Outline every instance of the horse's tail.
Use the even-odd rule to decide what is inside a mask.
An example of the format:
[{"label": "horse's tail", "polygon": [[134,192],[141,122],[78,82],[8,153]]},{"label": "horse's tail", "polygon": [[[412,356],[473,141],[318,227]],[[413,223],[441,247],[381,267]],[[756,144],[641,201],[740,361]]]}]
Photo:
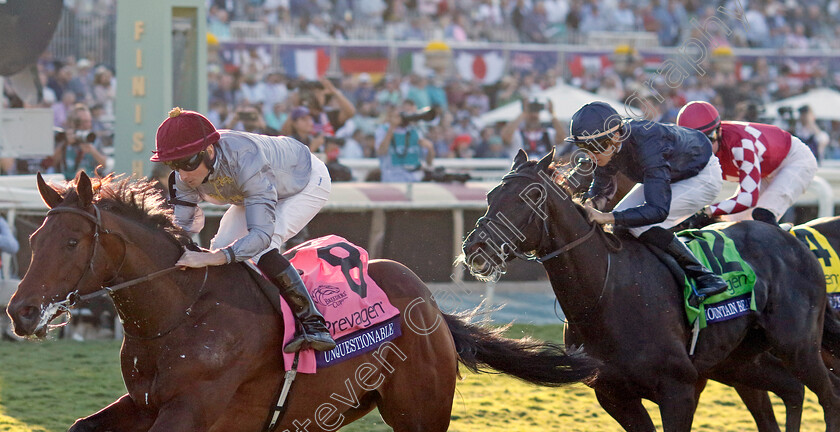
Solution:
[{"label": "horse's tail", "polygon": [[473,372],[482,373],[496,373],[487,368],[510,375],[534,384],[546,386],[555,386],[582,381],[587,382],[594,378],[600,363],[585,354],[581,350],[567,351],[560,345],[538,341],[526,337],[518,340],[502,337],[506,327],[495,328],[469,323],[469,314],[459,315],[442,314],[453,337],[460,362]]},{"label": "horse's tail", "polygon": [[831,306],[827,303],[824,317],[824,321],[822,343],[822,347],[826,349],[835,357],[840,358],[840,316],[837,311],[833,310]]}]

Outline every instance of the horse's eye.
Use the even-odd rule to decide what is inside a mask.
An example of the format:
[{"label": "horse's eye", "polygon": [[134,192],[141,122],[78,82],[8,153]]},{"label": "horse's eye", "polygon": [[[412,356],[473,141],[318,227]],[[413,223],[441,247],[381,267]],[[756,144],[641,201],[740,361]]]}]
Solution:
[{"label": "horse's eye", "polygon": [[78,244],[78,240],[74,239],[70,239],[67,244],[68,247],[71,248],[75,248]]}]

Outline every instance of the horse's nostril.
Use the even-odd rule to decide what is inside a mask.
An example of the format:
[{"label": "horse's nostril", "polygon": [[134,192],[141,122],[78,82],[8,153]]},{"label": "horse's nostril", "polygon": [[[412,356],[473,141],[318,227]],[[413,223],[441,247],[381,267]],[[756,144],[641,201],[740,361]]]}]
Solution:
[{"label": "horse's nostril", "polygon": [[23,319],[28,320],[32,320],[37,318],[38,316],[38,310],[37,308],[32,306],[28,306],[21,309],[19,316]]}]

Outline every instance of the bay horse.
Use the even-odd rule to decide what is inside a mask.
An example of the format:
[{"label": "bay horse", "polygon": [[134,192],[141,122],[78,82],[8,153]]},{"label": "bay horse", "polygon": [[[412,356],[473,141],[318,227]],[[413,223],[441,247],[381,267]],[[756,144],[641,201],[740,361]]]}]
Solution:
[{"label": "bay horse", "polygon": [[[32,262],[7,308],[18,336],[45,336],[49,322],[68,310],[75,300],[112,283],[140,282],[110,294],[123,323],[125,336],[119,357],[127,394],[95,414],[76,421],[69,431],[248,432],[263,430],[284,379],[282,352],[283,321],[246,266],[239,264],[171,272],[150,280],[151,274],[171,269],[190,240],[173,222],[172,211],[149,181],[113,178],[92,180],[83,172],[64,187],[52,187],[38,175],[38,189],[50,210],[40,228],[31,236]],[[498,331],[440,311],[427,287],[411,270],[392,260],[373,260],[368,273],[400,311],[403,335],[373,351],[320,370],[315,374],[299,374],[292,387],[278,430],[333,431],[378,407],[384,421],[396,431],[444,431],[448,428],[459,362],[471,370],[484,371],[491,368],[540,385],[558,385],[592,378],[598,364],[581,352],[566,352],[562,347],[529,340],[513,340],[502,337]]]},{"label": "bay horse", "polygon": [[[700,334],[695,355],[689,356],[690,327],[685,317],[682,285],[648,247],[630,236],[613,237],[588,221],[584,211],[556,181],[552,152],[539,161],[529,161],[525,151],[517,153],[511,170],[487,196],[488,210],[463,242],[464,259],[474,277],[491,280],[503,273],[505,263],[513,258],[536,259],[544,265],[553,289],[570,325],[565,334],[567,345],[585,345],[587,353],[603,362],[597,381],[589,383],[602,407],[627,431],[654,431],[653,423],[641,402],[642,398],[658,403],[665,432],[689,432],[697,402],[697,386],[718,367],[736,358],[745,363],[767,350],[781,360],[781,364],[819,397],[828,431],[840,431],[840,381],[829,372],[819,355],[821,342],[838,344],[840,337],[823,338],[823,322],[827,308],[825,283],[819,263],[798,240],[776,228],[761,222],[741,222],[724,230],[756,273],[755,298],[758,311],[705,328]],[[615,247],[616,239],[624,243],[622,248]]]}]

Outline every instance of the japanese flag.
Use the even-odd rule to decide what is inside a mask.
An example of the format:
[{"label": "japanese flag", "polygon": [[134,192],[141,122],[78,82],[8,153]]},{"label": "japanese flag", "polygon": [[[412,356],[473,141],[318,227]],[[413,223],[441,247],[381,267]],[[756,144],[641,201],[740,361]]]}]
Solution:
[{"label": "japanese flag", "polygon": [[475,54],[466,52],[462,52],[457,55],[455,63],[458,74],[464,79],[469,80],[477,80],[485,84],[491,84],[499,81],[504,74],[505,62],[500,52],[493,51],[482,54]]}]

